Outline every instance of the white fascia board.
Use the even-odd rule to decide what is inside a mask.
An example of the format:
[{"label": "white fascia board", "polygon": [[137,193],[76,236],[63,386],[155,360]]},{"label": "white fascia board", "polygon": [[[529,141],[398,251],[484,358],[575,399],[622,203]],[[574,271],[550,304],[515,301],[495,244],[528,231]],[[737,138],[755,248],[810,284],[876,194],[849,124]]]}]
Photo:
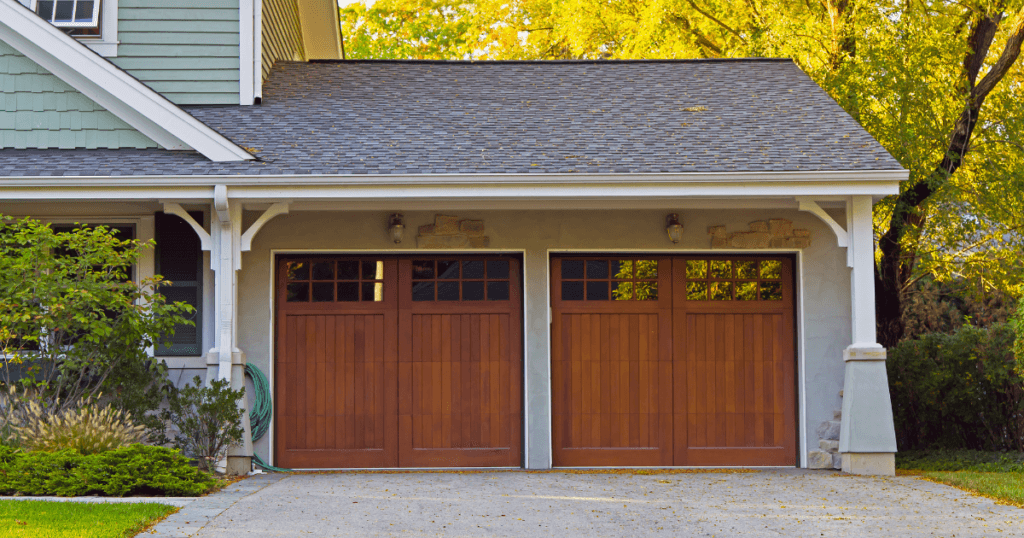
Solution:
[{"label": "white fascia board", "polygon": [[194,149],[215,162],[249,160],[255,158],[243,149],[193,117],[157,93],[38,16],[14,0],[0,0],[0,39],[148,137],[165,149],[172,150]]},{"label": "white fascia board", "polygon": [[165,185],[184,186],[211,186],[220,184],[242,187],[266,186],[299,188],[303,187],[402,186],[443,186],[466,185],[472,186],[559,185],[621,185],[627,187],[649,184],[674,184],[731,186],[749,189],[753,192],[771,186],[805,186],[813,189],[817,199],[841,199],[865,188],[873,188],[880,195],[898,194],[898,182],[908,179],[908,170],[885,170],[879,171],[796,172],[647,173],[580,174],[576,173],[518,174],[422,174],[410,175],[358,174],[336,175],[212,175],[78,176],[0,176],[0,187],[41,186],[93,187],[108,186],[128,187]]},{"label": "white fascia board", "polygon": [[679,177],[662,177],[654,175],[634,175],[629,177],[617,176],[604,183],[596,176],[571,176],[549,177],[545,183],[532,176],[508,176],[485,178],[480,176],[433,178],[399,178],[392,176],[355,176],[322,181],[314,177],[271,178],[256,176],[224,177],[128,177],[78,178],[48,177],[0,178],[0,200],[29,199],[142,199],[211,200],[214,184],[230,187],[230,198],[249,201],[300,200],[344,200],[388,201],[411,200],[444,202],[497,200],[506,202],[556,200],[566,203],[589,201],[719,198],[739,199],[811,197],[864,195],[879,197],[899,193],[899,180],[892,178],[842,182],[805,178],[796,180],[749,175],[742,181],[737,178],[711,178],[706,175],[691,181],[681,181]]}]

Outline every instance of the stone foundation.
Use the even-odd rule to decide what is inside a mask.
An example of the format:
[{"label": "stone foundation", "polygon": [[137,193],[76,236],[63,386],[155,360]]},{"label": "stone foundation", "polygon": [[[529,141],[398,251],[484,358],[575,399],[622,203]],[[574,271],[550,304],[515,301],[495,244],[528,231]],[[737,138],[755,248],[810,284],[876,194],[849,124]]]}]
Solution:
[{"label": "stone foundation", "polygon": [[833,420],[824,422],[818,427],[819,445],[818,450],[813,450],[808,453],[808,469],[841,469],[842,461],[839,451],[839,439],[841,427],[841,411],[835,411]]}]

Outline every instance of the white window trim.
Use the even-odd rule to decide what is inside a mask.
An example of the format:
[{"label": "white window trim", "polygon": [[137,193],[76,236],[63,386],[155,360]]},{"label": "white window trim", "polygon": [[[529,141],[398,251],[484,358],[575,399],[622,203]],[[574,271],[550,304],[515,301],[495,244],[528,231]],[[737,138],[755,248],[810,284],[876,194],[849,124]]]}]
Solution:
[{"label": "white window trim", "polygon": [[[100,9],[100,37],[86,36],[72,36],[101,56],[108,57],[117,57],[118,51],[118,0],[101,0]],[[35,13],[38,0],[18,0]]]}]

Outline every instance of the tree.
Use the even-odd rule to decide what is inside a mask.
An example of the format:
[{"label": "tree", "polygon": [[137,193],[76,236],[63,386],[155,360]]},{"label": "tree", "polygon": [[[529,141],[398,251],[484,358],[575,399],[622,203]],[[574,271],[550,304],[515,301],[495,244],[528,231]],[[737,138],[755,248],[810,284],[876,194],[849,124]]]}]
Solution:
[{"label": "tree", "polygon": [[899,193],[876,205],[876,232],[880,245],[876,271],[876,295],[880,343],[890,347],[902,338],[904,303],[916,280],[925,277],[968,284],[976,294],[995,289],[1018,298],[1024,291],[1024,266],[1018,253],[1024,248],[1024,198],[1024,76],[1018,60],[1024,25],[1021,0],[808,0],[795,2],[772,0],[481,0],[459,3],[459,13],[471,23],[462,46],[438,52],[440,58],[508,59],[699,58],[768,56],[792,58],[897,159],[911,174]]},{"label": "tree", "polygon": [[169,304],[156,291],[160,278],[145,279],[139,285],[128,278],[128,270],[139,260],[139,249],[145,246],[134,240],[120,240],[107,226],[79,227],[67,232],[56,232],[47,224],[28,218],[17,220],[0,216],[0,343],[5,359],[0,365],[0,387],[6,389],[18,383],[36,397],[48,413],[61,413],[103,393],[118,407],[132,411],[152,400],[142,387],[119,388],[120,382],[142,371],[154,374],[133,381],[158,381],[161,370],[146,351],[166,335],[172,334],[175,324],[190,323],[180,315],[192,308],[182,303]]},{"label": "tree", "polygon": [[369,7],[358,2],[341,9],[341,20],[342,34],[345,38],[345,54],[348,59],[459,59],[467,41],[471,15],[471,5],[443,0],[380,0]]}]

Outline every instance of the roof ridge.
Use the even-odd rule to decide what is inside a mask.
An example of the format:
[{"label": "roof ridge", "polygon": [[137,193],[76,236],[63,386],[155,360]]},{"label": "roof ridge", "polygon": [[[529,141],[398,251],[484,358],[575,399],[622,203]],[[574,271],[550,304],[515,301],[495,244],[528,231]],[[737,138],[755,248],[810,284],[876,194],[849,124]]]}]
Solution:
[{"label": "roof ridge", "polygon": [[339,60],[335,59],[309,60],[308,62],[282,61],[277,63],[293,63],[300,64],[304,63],[327,64],[370,63],[423,64],[478,65],[523,64],[638,64],[665,63],[795,63],[792,58],[768,58],[754,57],[752,58],[712,58],[648,59],[577,59],[537,60],[449,60],[427,59],[353,59]]}]

